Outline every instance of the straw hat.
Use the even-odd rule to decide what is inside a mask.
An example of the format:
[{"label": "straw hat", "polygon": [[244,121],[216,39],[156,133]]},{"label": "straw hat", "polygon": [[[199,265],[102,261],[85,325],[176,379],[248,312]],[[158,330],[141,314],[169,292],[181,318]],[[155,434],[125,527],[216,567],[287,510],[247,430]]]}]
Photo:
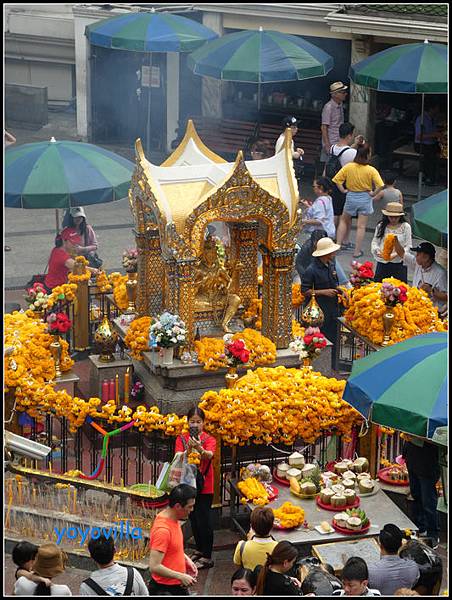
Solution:
[{"label": "straw hat", "polygon": [[336,244],[331,238],[326,237],[318,240],[316,247],[316,249],[311,256],[318,257],[330,254],[339,250],[341,245]]},{"label": "straw hat", "polygon": [[344,91],[348,89],[348,86],[346,86],[340,81],[339,81],[331,84],[329,90],[330,88],[330,94],[332,94],[336,92],[339,92]]},{"label": "straw hat", "polygon": [[382,209],[382,213],[387,216],[404,216],[405,213],[404,213],[402,204],[401,204],[397,202],[390,202],[386,205],[385,209]]},{"label": "straw hat", "polygon": [[33,569],[34,572],[41,577],[52,578],[63,572],[64,572],[67,558],[65,553],[54,543],[46,543],[39,547]]}]

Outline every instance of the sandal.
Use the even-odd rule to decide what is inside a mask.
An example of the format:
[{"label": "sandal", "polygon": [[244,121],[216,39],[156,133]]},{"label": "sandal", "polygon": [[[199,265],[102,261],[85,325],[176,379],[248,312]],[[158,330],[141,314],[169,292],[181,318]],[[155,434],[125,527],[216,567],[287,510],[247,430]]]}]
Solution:
[{"label": "sandal", "polygon": [[353,258],[356,259],[361,258],[364,254],[364,252],[362,251],[357,255],[353,255]]},{"label": "sandal", "polygon": [[198,569],[199,570],[212,568],[214,565],[214,561],[210,559],[204,557],[200,557],[202,558],[197,559],[194,564]]},{"label": "sandal", "polygon": [[190,559],[194,561],[198,560],[199,559],[203,556],[201,552],[197,550],[194,551],[194,552],[190,554]]}]

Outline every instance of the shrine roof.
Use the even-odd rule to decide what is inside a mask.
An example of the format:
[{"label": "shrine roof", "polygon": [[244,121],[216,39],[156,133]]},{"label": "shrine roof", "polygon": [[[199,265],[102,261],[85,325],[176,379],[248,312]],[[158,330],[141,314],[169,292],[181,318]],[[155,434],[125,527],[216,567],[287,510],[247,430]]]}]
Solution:
[{"label": "shrine roof", "polygon": [[[184,139],[171,156],[160,166],[154,165],[142,157],[144,171],[162,213],[168,223],[174,223],[177,231],[182,233],[186,220],[196,208],[233,176],[238,164],[239,157],[234,163],[228,162],[208,149],[201,141],[191,121],[189,121]],[[290,130],[288,130],[285,146],[279,153],[267,159],[245,161],[245,167],[252,178],[262,189],[281,201],[288,209],[290,221],[294,222],[298,204],[298,190],[292,163]]]}]

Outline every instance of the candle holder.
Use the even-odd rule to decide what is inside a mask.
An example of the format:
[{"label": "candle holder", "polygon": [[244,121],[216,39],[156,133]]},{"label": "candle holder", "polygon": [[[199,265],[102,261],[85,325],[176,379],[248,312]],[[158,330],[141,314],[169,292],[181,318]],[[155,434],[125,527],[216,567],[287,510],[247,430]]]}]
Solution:
[{"label": "candle holder", "polygon": [[383,339],[382,346],[388,346],[390,343],[390,337],[391,331],[394,325],[395,315],[391,307],[388,306],[385,311],[383,315],[384,338]]},{"label": "candle holder", "polygon": [[55,377],[58,378],[62,376],[61,365],[60,367],[61,360],[62,348],[59,336],[55,336],[55,340],[50,344],[50,349],[55,366]]}]

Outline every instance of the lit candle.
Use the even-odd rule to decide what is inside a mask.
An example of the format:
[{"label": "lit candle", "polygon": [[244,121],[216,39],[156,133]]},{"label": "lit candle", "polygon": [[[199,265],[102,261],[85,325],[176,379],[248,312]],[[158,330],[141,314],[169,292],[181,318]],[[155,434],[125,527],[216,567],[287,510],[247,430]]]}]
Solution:
[{"label": "lit candle", "polygon": [[70,513],[70,485],[68,485],[67,492],[67,502],[68,506],[67,507],[68,513]]},{"label": "lit candle", "polygon": [[124,399],[126,405],[129,401],[129,397],[130,377],[130,367],[128,367],[125,374],[124,381]]},{"label": "lit candle", "polygon": [[49,461],[49,473],[52,474],[52,463],[53,462]]},{"label": "lit candle", "polygon": [[108,402],[109,398],[109,385],[108,380],[104,379],[102,383],[102,387],[101,398],[103,403],[104,403]]},{"label": "lit candle", "polygon": [[73,513],[75,516],[76,512],[76,506],[77,490],[78,489],[74,488],[73,497]]},{"label": "lit candle", "polygon": [[116,374],[115,379],[115,402],[117,407],[119,407],[119,376],[120,375]]},{"label": "lit candle", "polygon": [[122,489],[124,486],[124,480],[122,477],[120,480],[120,485]]},{"label": "lit candle", "polygon": [[20,480],[16,483],[18,483],[18,501],[20,505],[22,502],[22,481]]},{"label": "lit candle", "polygon": [[33,498],[33,504],[35,507],[37,503],[36,502],[36,488],[33,486],[32,494]]}]

